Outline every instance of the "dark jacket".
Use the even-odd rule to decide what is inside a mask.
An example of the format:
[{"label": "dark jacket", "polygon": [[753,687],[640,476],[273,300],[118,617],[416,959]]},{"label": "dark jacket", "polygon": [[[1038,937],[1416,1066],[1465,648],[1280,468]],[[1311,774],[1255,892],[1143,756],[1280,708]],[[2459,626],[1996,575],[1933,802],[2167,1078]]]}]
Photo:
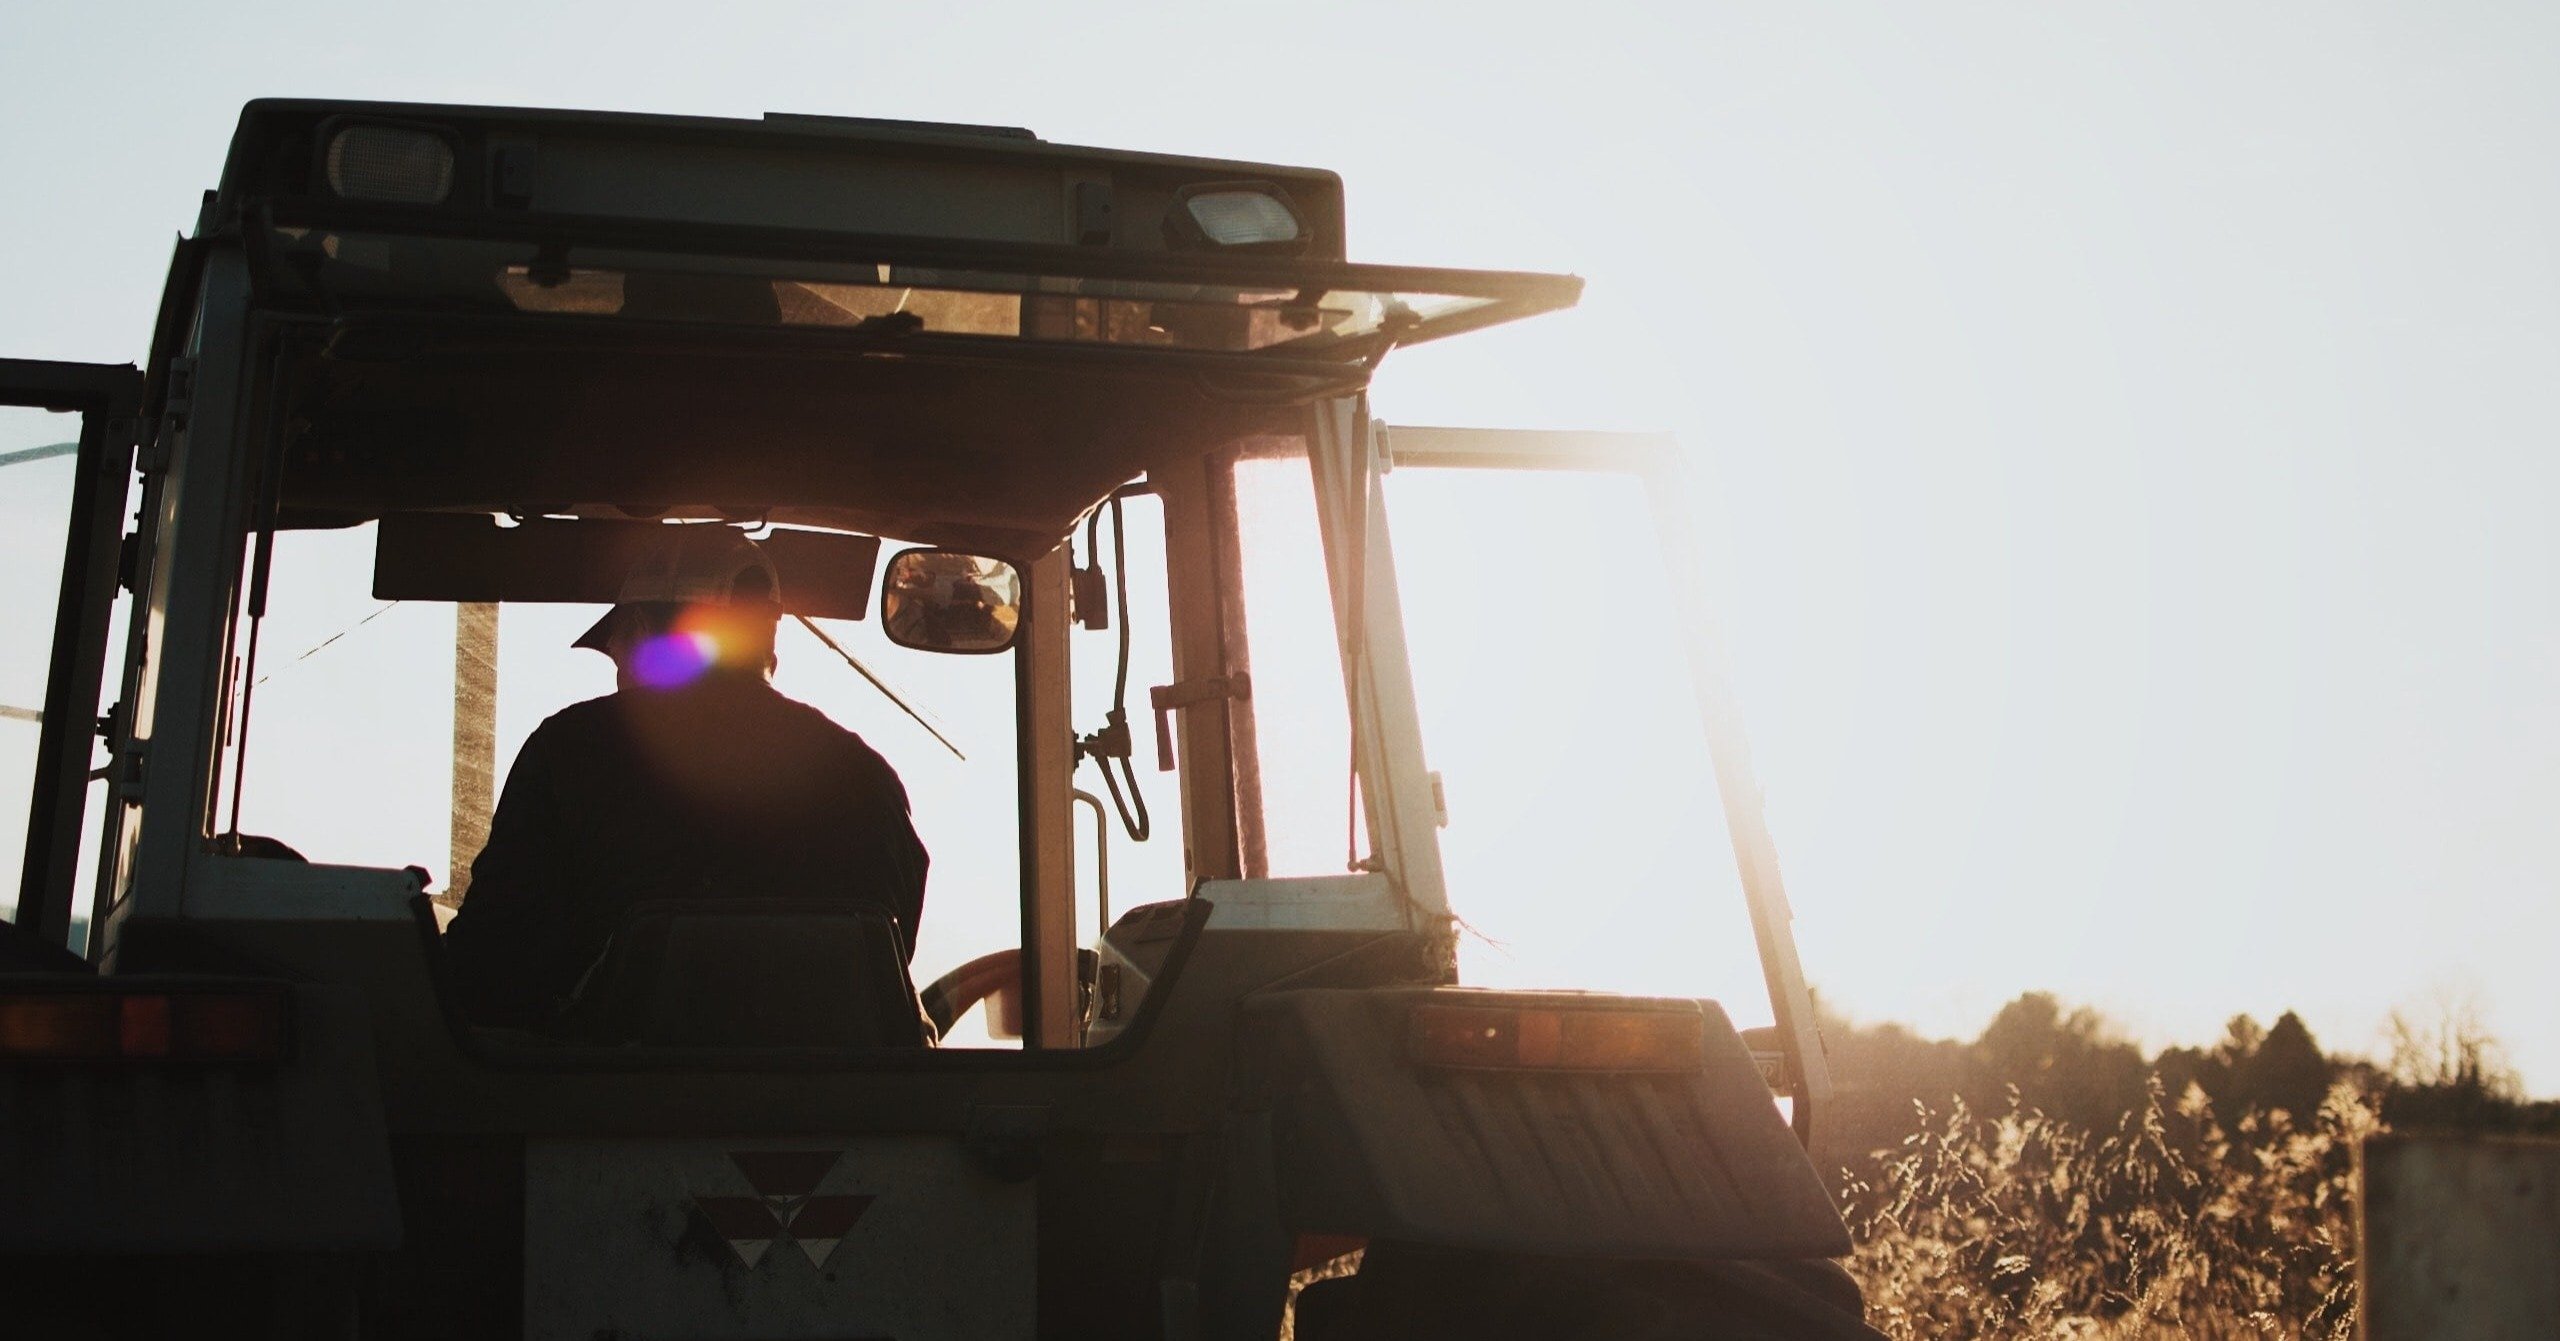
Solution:
[{"label": "dark jacket", "polygon": [[446,932],[447,954],[469,1013],[482,1023],[536,1025],[550,1018],[596,959],[628,908],[647,899],[741,897],[845,898],[872,902],[896,916],[911,952],[923,897],[928,857],[910,822],[906,793],[894,770],[857,736],[757,679],[716,679],[677,691],[632,690],[572,705],[547,719],[526,741],[507,779],[461,909]]}]

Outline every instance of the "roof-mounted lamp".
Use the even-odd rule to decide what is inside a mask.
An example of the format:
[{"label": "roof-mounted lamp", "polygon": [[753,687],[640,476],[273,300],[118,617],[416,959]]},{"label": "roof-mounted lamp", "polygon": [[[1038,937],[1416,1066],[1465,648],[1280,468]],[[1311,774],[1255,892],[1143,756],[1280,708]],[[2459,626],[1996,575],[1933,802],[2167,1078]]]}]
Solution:
[{"label": "roof-mounted lamp", "polygon": [[440,131],[405,125],[360,122],[341,125],[326,141],[324,167],[329,188],[343,199],[402,204],[440,204],[448,198],[454,184],[456,157],[453,141]]},{"label": "roof-mounted lamp", "polygon": [[1284,190],[1275,184],[1262,182],[1192,184],[1177,189],[1164,217],[1163,229],[1168,247],[1176,250],[1296,254],[1306,250],[1312,238],[1301,215]]}]

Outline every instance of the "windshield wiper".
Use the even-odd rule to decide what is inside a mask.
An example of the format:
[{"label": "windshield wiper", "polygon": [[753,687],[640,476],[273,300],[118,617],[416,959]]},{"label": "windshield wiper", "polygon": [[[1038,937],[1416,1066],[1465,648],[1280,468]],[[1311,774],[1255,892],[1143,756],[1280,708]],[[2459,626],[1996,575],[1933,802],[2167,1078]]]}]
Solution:
[{"label": "windshield wiper", "polygon": [[966,755],[936,728],[916,709],[892,689],[876,674],[855,657],[807,616],[794,614],[795,620],[815,636],[830,650],[834,652],[896,706],[920,725],[957,758],[965,762]]}]

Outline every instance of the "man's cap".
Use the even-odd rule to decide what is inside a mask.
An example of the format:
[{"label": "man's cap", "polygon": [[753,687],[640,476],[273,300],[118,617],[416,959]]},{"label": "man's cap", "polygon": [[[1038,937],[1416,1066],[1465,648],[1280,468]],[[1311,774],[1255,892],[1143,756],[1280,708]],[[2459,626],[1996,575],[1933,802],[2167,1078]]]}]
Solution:
[{"label": "man's cap", "polygon": [[606,651],[617,623],[633,605],[763,607],[779,615],[780,575],[760,547],[740,531],[720,524],[665,525],[665,533],[633,566],[620,589],[616,605],[571,644],[575,647]]}]

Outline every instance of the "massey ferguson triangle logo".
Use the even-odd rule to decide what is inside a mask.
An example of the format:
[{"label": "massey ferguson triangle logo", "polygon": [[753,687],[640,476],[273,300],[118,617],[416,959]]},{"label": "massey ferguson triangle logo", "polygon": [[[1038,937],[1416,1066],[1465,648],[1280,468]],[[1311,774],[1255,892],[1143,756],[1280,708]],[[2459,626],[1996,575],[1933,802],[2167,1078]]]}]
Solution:
[{"label": "massey ferguson triangle logo", "polygon": [[750,1269],[757,1265],[778,1237],[796,1242],[813,1266],[823,1267],[844,1235],[849,1232],[875,1198],[869,1194],[816,1196],[816,1189],[841,1158],[842,1151],[749,1151],[728,1153],[755,1196],[692,1195],[695,1209]]}]

